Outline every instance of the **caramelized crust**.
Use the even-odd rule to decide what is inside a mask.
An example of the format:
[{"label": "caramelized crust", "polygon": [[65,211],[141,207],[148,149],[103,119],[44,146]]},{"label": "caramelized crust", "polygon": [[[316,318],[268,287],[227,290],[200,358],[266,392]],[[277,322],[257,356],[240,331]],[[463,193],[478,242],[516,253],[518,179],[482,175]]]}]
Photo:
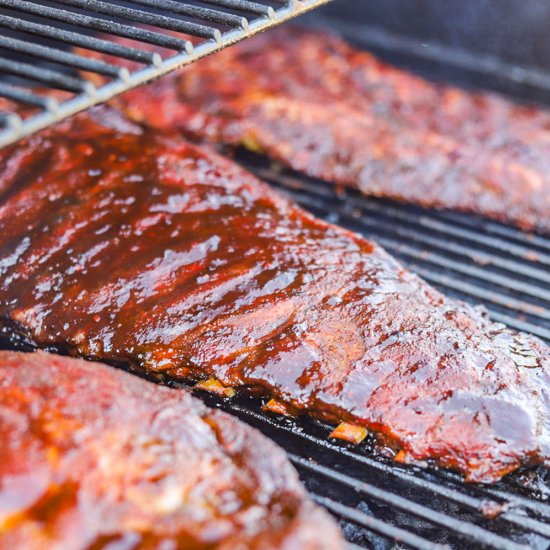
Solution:
[{"label": "caramelized crust", "polygon": [[40,353],[28,354],[0,351],[0,549],[160,548],[203,549],[344,549],[344,545],[331,518],[310,502],[283,452],[256,431],[222,412],[210,410],[185,392],[161,387],[101,364]]},{"label": "caramelized crust", "polygon": [[529,230],[550,231],[550,112],[540,108],[521,106],[494,95],[466,92],[451,87],[434,84],[380,62],[370,54],[355,50],[340,40],[324,33],[284,27],[256,37],[194,64],[179,73],[128,93],[123,98],[126,109],[136,120],[165,129],[179,129],[185,133],[216,141],[244,145],[263,152],[295,169],[337,184],[355,187],[368,195],[392,198],[424,206],[473,212]]},{"label": "caramelized crust", "polygon": [[36,345],[117,364],[163,378],[202,380],[216,378],[225,388],[242,386],[276,400],[298,413],[359,425],[379,435],[397,451],[400,461],[419,462],[429,459],[464,473],[468,480],[490,482],[525,464],[550,463],[549,350],[540,340],[489,321],[482,310],[447,299],[416,276],[406,271],[380,247],[354,234],[314,218],[229,161],[177,139],[162,138],[150,131],[116,131],[82,116],[0,154],[0,168],[4,190],[0,205],[0,317],[7,333],[23,335]]}]

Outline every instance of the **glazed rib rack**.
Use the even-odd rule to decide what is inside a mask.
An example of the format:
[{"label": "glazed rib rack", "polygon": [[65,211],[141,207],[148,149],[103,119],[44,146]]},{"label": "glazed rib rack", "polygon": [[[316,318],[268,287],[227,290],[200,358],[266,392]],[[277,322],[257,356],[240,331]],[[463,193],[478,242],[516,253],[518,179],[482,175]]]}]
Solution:
[{"label": "glazed rib rack", "polygon": [[[184,2],[177,0],[57,0],[44,2],[40,0],[0,0],[0,96],[16,101],[20,106],[35,108],[30,116],[21,117],[21,109],[0,113],[0,147],[4,146],[86,108],[105,101],[129,89],[142,84],[329,1],[325,0],[191,0]],[[84,53],[75,54],[68,50],[77,46],[81,52],[100,52],[114,57],[112,62],[93,60]],[[137,70],[129,71],[118,64],[121,60],[131,60],[138,64]],[[134,46],[124,46],[113,43],[116,36],[132,39]],[[161,46],[168,51],[165,57],[148,50],[147,45]],[[94,85],[94,75],[108,78],[107,84],[99,86]],[[51,90],[64,90],[67,96],[51,98]],[[106,37],[100,39],[93,34],[99,32]],[[44,89],[41,93],[36,91],[37,85]]]}]

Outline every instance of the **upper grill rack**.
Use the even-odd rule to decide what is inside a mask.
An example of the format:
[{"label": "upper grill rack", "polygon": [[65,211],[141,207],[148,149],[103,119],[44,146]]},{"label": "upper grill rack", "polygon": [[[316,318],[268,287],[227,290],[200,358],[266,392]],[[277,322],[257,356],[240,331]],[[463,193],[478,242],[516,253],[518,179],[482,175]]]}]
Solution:
[{"label": "upper grill rack", "polygon": [[[104,102],[121,93],[307,11],[330,0],[191,0],[184,2],[177,0],[54,0],[46,2],[38,0],[0,0],[0,96],[15,101],[17,109],[0,111],[0,148],[93,105]],[[107,62],[88,57],[93,52],[108,54],[113,61]],[[149,50],[151,45],[163,48],[168,52],[165,57]],[[136,62],[138,68],[131,72],[121,64],[128,61]],[[64,90],[63,100],[52,97],[51,90]],[[132,45],[116,44],[115,37],[130,39]],[[93,85],[98,75],[106,82],[100,86]],[[68,51],[73,47],[79,47],[79,54]],[[23,118],[21,110],[31,113]]]}]

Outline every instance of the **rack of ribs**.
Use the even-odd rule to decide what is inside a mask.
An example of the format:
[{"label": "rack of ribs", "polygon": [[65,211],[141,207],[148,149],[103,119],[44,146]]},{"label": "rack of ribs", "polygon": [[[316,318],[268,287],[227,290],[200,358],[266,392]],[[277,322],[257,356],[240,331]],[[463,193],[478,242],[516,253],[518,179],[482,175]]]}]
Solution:
[{"label": "rack of ribs", "polygon": [[177,548],[210,549],[251,548],[328,550],[345,548],[332,519],[309,500],[284,452],[255,430],[222,412],[211,410],[184,391],[163,387],[102,364],[43,353],[0,352],[0,550],[18,548]]},{"label": "rack of ribs", "polygon": [[267,155],[303,173],[340,185],[353,187],[368,195],[386,197],[427,207],[473,212],[529,230],[550,232],[550,111],[539,107],[523,106],[492,94],[467,92],[448,86],[433,83],[383,63],[370,54],[353,48],[334,36],[323,32],[285,27],[258,36],[147,86],[129,92],[119,101],[134,119],[158,128],[180,131],[190,136],[228,144],[240,144]]},{"label": "rack of ribs", "polygon": [[273,399],[272,407],[369,431],[401,462],[420,463],[427,460],[462,472],[468,481],[491,482],[520,467],[535,464],[550,465],[550,350],[539,340],[489,320],[483,310],[447,298],[399,264],[379,246],[355,234],[315,218],[229,160],[173,137],[136,127],[103,110],[64,123],[0,153],[0,323],[4,333],[39,347],[112,363],[163,380],[199,381],[211,389],[248,392]]}]

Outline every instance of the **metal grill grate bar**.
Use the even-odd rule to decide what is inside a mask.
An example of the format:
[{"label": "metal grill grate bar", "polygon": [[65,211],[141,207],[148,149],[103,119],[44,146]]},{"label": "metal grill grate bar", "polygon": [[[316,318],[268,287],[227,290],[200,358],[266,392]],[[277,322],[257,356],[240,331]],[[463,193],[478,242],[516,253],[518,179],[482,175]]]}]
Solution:
[{"label": "metal grill grate bar", "polygon": [[[498,284],[512,291],[516,290],[540,299],[537,305],[515,299],[508,294],[477,286],[464,281],[452,280],[452,286],[479,299],[490,299],[493,303],[517,309],[545,320],[550,320],[550,310],[546,309],[547,301],[550,294],[544,287],[540,288],[534,285],[525,289],[525,284],[474,266],[466,266],[462,263],[450,260],[433,253],[429,257],[423,258],[421,254],[422,250],[420,247],[414,247],[407,243],[407,235],[412,236],[405,228],[396,229],[377,220],[363,219],[361,226],[386,230],[396,234],[398,238],[391,238],[381,235],[376,238],[377,242],[389,250],[398,252],[417,264],[428,263],[436,266],[453,269],[453,270],[492,285]],[[438,284],[445,286],[449,284],[445,278],[437,275],[430,270],[421,268],[418,264],[415,270],[423,276]],[[315,208],[318,213],[325,217],[332,215],[334,210],[326,208]]]},{"label": "metal grill grate bar", "polygon": [[86,58],[82,56],[38,44],[33,44],[17,39],[8,37],[0,36],[0,48],[5,48],[20,53],[38,57],[48,61],[51,61],[104,75],[116,77],[119,76],[122,69],[111,64],[96,60]]},{"label": "metal grill grate bar", "polygon": [[444,545],[436,544],[414,534],[399,528],[393,526],[387,523],[328,498],[315,494],[311,494],[312,498],[335,515],[353,522],[374,532],[378,533],[395,541],[406,545],[409,547],[420,550],[442,550],[450,547]]},{"label": "metal grill grate bar", "polygon": [[[526,233],[521,230],[507,225],[503,225],[486,219],[483,224],[483,232],[488,235],[493,235],[521,245],[525,243],[526,239]],[[445,223],[451,223],[468,229],[479,230],[479,222],[474,218],[450,211],[445,211],[443,214],[436,211],[431,215]],[[548,239],[535,234],[527,234],[529,245],[537,247],[550,253],[550,243]]]},{"label": "metal grill grate bar", "polygon": [[27,14],[40,16],[46,19],[74,25],[79,27],[136,40],[179,51],[186,51],[190,44],[188,40],[184,40],[152,31],[91,16],[35,4],[27,1],[13,0],[0,0],[0,6],[5,6]]},{"label": "metal grill grate bar", "polygon": [[207,21],[224,24],[229,26],[238,27],[245,29],[248,27],[248,20],[244,17],[224,12],[217,11],[212,9],[184,4],[170,0],[133,0],[134,3],[145,6],[159,9],[164,8],[170,9],[173,13],[190,16],[196,18]]},{"label": "metal grill grate bar", "polygon": [[30,80],[49,85],[54,88],[77,92],[89,91],[93,90],[93,85],[89,83],[54,70],[38,67],[26,63],[0,58],[0,70],[14,75],[26,78]]},{"label": "metal grill grate bar", "polygon": [[124,46],[104,40],[38,23],[27,21],[4,15],[0,15],[0,27],[52,39],[64,43],[131,60],[138,62],[160,64],[160,57],[158,54]]},{"label": "metal grill grate bar", "polygon": [[229,8],[259,15],[266,15],[269,17],[273,17],[275,13],[274,9],[270,6],[245,0],[202,0],[204,3],[214,5],[221,7]]},{"label": "metal grill grate bar", "polygon": [[[506,289],[524,293],[535,298],[540,305],[544,307],[550,307],[550,290],[536,285],[529,286],[525,286],[524,282],[513,279],[506,275],[502,275],[497,272],[493,272],[474,265],[465,265],[460,262],[453,261],[442,255],[434,253],[426,261],[431,264],[458,272],[473,277],[482,282],[501,287]],[[383,241],[379,238],[379,242],[385,246],[393,248],[398,247],[402,254],[408,255],[413,259],[418,258],[422,247],[404,243],[403,239],[395,239],[385,238]],[[548,278],[546,274],[541,273],[541,282]],[[402,231],[395,231],[396,235],[400,235]],[[540,312],[540,307],[535,311]]]},{"label": "metal grill grate bar", "polygon": [[386,503],[394,508],[400,509],[446,529],[452,530],[467,538],[471,538],[484,545],[503,550],[526,550],[528,546],[517,544],[491,532],[470,523],[449,516],[400,496],[378,488],[328,468],[315,464],[295,455],[290,454],[289,456],[293,463],[300,468],[319,475],[326,479],[338,482],[361,494]]},{"label": "metal grill grate bar", "polygon": [[7,84],[0,83],[0,95],[7,98],[30,105],[37,106],[45,109],[49,109],[53,110],[57,108],[57,102],[52,98],[46,98],[17,88]]},{"label": "metal grill grate bar", "polygon": [[[432,509],[425,507],[420,507],[415,503],[411,507],[411,501],[383,491],[364,483],[360,483],[353,477],[336,472],[332,469],[307,461],[299,457],[290,455],[291,459],[296,466],[353,488],[356,492],[385,502],[419,516],[426,520],[448,528],[448,516],[441,514],[434,514]],[[444,490],[436,484],[425,483],[422,488],[428,488],[434,493],[476,510],[481,514],[484,502],[460,493],[456,491]],[[544,536],[550,538],[550,526],[537,520],[511,512],[502,512],[501,518],[520,527],[527,528]],[[483,529],[473,532],[468,521],[458,525],[461,534],[467,537],[473,536],[477,541],[485,540],[485,543],[500,548],[502,543],[502,537],[495,538],[492,532]],[[453,529],[458,531],[457,524],[453,524]]]},{"label": "metal grill grate bar", "polygon": [[5,124],[3,125],[13,128],[16,132],[19,127],[20,122],[18,117],[16,115],[2,111],[0,111],[0,123]]},{"label": "metal grill grate bar", "polygon": [[182,21],[176,18],[163,15],[159,15],[135,9],[111,4],[97,0],[57,0],[61,3],[70,6],[89,10],[112,17],[119,17],[130,21],[159,27],[165,29],[188,34],[205,38],[212,38],[218,41],[221,39],[221,34],[218,29],[203,25]]}]

